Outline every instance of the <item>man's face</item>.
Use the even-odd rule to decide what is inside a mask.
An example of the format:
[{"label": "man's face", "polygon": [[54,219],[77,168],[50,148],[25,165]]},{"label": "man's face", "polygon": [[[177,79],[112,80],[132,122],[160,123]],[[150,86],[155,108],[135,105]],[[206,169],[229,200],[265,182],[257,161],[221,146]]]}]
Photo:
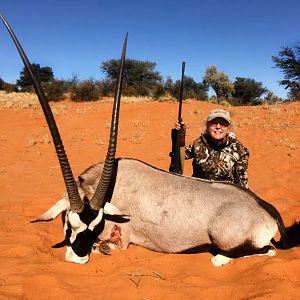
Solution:
[{"label": "man's face", "polygon": [[221,142],[227,135],[229,131],[229,124],[225,119],[221,118],[216,118],[208,122],[208,132],[213,139],[218,142]]}]

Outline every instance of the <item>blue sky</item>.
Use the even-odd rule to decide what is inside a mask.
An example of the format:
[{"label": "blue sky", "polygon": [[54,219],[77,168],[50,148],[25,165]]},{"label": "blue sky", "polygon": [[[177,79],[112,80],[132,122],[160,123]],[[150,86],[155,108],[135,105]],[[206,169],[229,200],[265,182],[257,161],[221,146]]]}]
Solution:
[{"label": "blue sky", "polygon": [[[0,11],[10,24],[22,45],[31,63],[38,63],[42,66],[51,66],[56,78],[70,79],[73,74],[78,74],[81,79],[93,78],[102,80],[104,76],[99,67],[103,61],[119,58],[124,37],[128,31],[127,58],[157,62],[156,70],[166,79],[170,75],[174,80],[181,79],[181,61],[186,61],[186,76],[192,76],[197,82],[202,81],[207,66],[214,64],[233,81],[237,76],[251,78],[262,82],[264,86],[280,97],[286,97],[286,90],[277,84],[284,77],[280,69],[275,69],[271,57],[277,54],[283,46],[293,47],[300,42],[299,0],[215,0],[205,1],[187,0],[183,1],[159,0],[142,1],[134,0],[115,1],[89,0],[50,0],[46,1],[36,0],[1,0]],[[19,77],[23,65],[4,26],[0,23],[0,78],[8,82],[15,82]]]}]

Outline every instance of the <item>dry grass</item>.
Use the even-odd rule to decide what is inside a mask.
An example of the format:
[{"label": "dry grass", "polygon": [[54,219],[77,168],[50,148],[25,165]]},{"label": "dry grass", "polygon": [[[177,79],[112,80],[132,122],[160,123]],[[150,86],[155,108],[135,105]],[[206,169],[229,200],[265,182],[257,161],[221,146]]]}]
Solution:
[{"label": "dry grass", "polygon": [[134,133],[131,139],[131,142],[134,144],[141,144],[143,140],[143,138],[145,134],[141,132],[138,132]]},{"label": "dry grass", "polygon": [[[124,103],[128,103],[145,102],[153,101],[166,102],[173,102],[178,100],[168,95],[165,96],[163,96],[158,99],[154,99],[150,97],[146,96],[122,96],[121,101]],[[113,98],[107,98],[106,101],[113,101]],[[101,101],[103,101],[102,99]]]},{"label": "dry grass", "polygon": [[201,114],[201,110],[198,108],[193,108],[192,112],[191,110],[190,113],[192,115],[200,115]]},{"label": "dry grass", "polygon": [[128,140],[128,138],[127,134],[121,133],[123,134],[119,134],[121,135],[117,138],[120,140],[125,140],[123,141]]},{"label": "dry grass", "polygon": [[[255,106],[247,108],[245,115],[242,111],[239,112],[240,120],[234,123],[236,127],[244,127],[251,128],[255,127],[258,128],[262,128],[266,130],[275,130],[279,131],[283,130],[285,131],[290,128],[292,128],[297,131],[300,131],[300,127],[295,119],[295,118],[300,117],[300,110],[298,107],[288,106],[284,104],[277,104],[279,103],[272,104],[264,103],[260,106]],[[261,109],[264,112],[262,116],[258,117],[257,114]],[[231,116],[234,115],[234,111],[229,110],[231,114]],[[276,123],[271,121],[276,120]]]},{"label": "dry grass", "polygon": [[220,105],[227,107],[232,106],[228,101],[224,100],[223,99],[220,103]]},{"label": "dry grass", "polygon": [[52,104],[51,109],[54,115],[66,115],[67,111],[67,105],[62,103],[59,104],[54,106]]},{"label": "dry grass", "polygon": [[[139,287],[143,277],[151,277],[156,279],[156,280],[160,279],[161,280],[165,280],[166,278],[157,272],[155,271],[151,271],[153,272],[142,273],[138,272],[134,273],[136,272],[131,273],[133,272],[124,273],[124,275],[126,275],[130,276],[129,278],[135,285],[138,290]],[[143,297],[142,299],[148,299]]]},{"label": "dry grass", "polygon": [[142,125],[145,129],[146,128],[150,127],[150,121],[149,120],[145,120]]},{"label": "dry grass", "polygon": [[133,127],[139,127],[140,123],[140,120],[139,120],[135,119],[137,120],[132,120],[132,123]]},{"label": "dry grass", "polygon": [[210,99],[206,102],[213,104],[218,104],[218,103],[217,99],[213,98]]},{"label": "dry grass", "polygon": [[34,146],[39,143],[40,144],[50,144],[51,142],[51,140],[48,134],[49,133],[46,133],[41,136],[37,135],[33,135],[29,138],[28,143],[28,147],[30,147]]},{"label": "dry grass", "polygon": [[249,119],[243,119],[239,122],[234,122],[234,126],[237,127],[245,127],[254,126],[255,124],[255,122],[253,120]]},{"label": "dry grass", "polygon": [[153,99],[149,97],[136,97],[122,96],[122,102],[124,103],[128,103],[143,102],[152,101]]},{"label": "dry grass", "polygon": [[179,101],[175,98],[169,95],[165,96],[163,96],[158,99],[152,99],[159,102],[177,102]]},{"label": "dry grass", "polygon": [[[31,108],[35,109],[40,107],[40,102],[39,104],[38,98],[35,93],[18,93],[14,92],[10,93],[7,93],[3,91],[0,91],[0,110],[3,109],[9,108],[16,109],[24,109]],[[67,106],[65,104],[61,103],[57,104],[51,103],[51,108],[54,115],[65,115],[67,110]]]},{"label": "dry grass", "polygon": [[17,93],[13,92],[11,93],[7,93],[3,91],[0,91],[0,109],[8,108],[21,109],[30,108],[34,108],[39,106],[38,98],[37,98],[36,94],[30,93]]},{"label": "dry grass", "polygon": [[295,150],[297,149],[297,147],[295,143],[288,138],[283,138],[279,140],[279,144],[283,145],[290,149]]},{"label": "dry grass", "polygon": [[95,141],[96,145],[100,146],[104,146],[106,144],[105,141],[103,141],[100,137],[96,137],[98,138],[95,138]]}]

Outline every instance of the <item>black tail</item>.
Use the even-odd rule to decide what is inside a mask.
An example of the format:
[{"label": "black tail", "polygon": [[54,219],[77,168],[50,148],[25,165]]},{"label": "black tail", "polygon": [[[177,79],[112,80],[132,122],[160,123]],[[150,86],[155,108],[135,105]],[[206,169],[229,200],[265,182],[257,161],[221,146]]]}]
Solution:
[{"label": "black tail", "polygon": [[[300,245],[300,222],[295,222],[292,226],[285,228],[279,228],[284,225],[282,223],[280,224],[278,223],[279,230],[281,234],[281,238],[278,242],[273,239],[271,241],[276,248],[281,249],[289,249]],[[281,233],[284,232],[284,234]]]}]

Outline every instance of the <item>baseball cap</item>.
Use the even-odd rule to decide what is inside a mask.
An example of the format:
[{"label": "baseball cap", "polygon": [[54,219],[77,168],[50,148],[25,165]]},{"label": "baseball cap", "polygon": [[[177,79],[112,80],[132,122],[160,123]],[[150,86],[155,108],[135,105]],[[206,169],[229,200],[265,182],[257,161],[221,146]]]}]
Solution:
[{"label": "baseball cap", "polygon": [[215,109],[211,110],[207,118],[207,121],[210,121],[216,118],[222,118],[226,120],[229,124],[231,123],[231,119],[230,114],[229,112],[222,109]]}]

